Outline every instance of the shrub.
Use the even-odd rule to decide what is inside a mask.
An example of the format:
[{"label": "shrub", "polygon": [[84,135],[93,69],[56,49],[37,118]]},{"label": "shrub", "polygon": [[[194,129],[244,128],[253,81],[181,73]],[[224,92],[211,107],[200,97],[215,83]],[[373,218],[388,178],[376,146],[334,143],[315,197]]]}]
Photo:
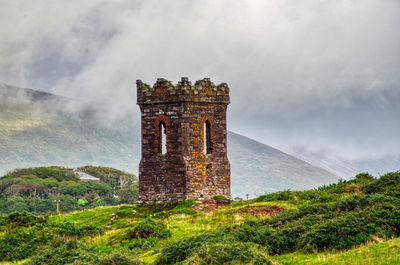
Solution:
[{"label": "shrub", "polygon": [[181,240],[173,243],[163,249],[161,253],[157,258],[155,262],[156,265],[167,264],[220,264],[271,264],[271,263],[266,253],[261,251],[255,244],[251,243],[238,242],[230,235],[219,232],[215,233],[209,233]]},{"label": "shrub", "polygon": [[84,199],[79,199],[77,203],[80,207],[82,207],[88,204],[88,201]]},{"label": "shrub", "polygon": [[197,247],[185,261],[186,264],[197,264],[201,265],[216,264],[244,264],[263,265],[272,264],[266,253],[260,250],[258,246],[254,244],[249,243],[237,242],[221,242],[219,243],[215,243],[205,244],[201,247]]},{"label": "shrub", "polygon": [[225,233],[209,233],[205,234],[188,238],[172,243],[162,250],[161,254],[156,258],[155,264],[173,264],[184,261],[187,257],[191,255],[194,250],[198,247],[202,246],[208,242],[217,242],[223,240]]},{"label": "shrub", "polygon": [[55,228],[55,230],[59,235],[68,236],[75,236],[79,237],[90,236],[94,236],[99,235],[104,233],[103,229],[97,226],[93,225],[77,225],[71,222],[66,221],[62,221],[64,222],[51,223],[51,226]]},{"label": "shrub", "polygon": [[118,253],[115,253],[108,255],[101,259],[100,260],[99,265],[139,265],[143,264],[143,263],[137,260],[133,260],[128,257],[127,256],[126,254]]},{"label": "shrub", "polygon": [[39,217],[25,212],[19,213],[21,212],[14,212],[5,217],[4,216],[5,222],[5,224],[9,227],[19,227],[23,226],[24,227],[33,226],[39,224],[43,224],[47,222],[49,218],[45,217]]},{"label": "shrub", "polygon": [[390,197],[375,193],[373,194],[350,198],[336,202],[322,203],[317,203],[307,206],[301,207],[297,210],[287,211],[275,217],[262,220],[252,220],[244,222],[234,234],[240,241],[257,243],[267,247],[270,254],[281,254],[291,252],[298,250],[315,251],[320,251],[336,249],[345,249],[365,243],[369,239],[371,235],[377,235],[381,237],[388,238],[400,235],[400,198]]},{"label": "shrub", "polygon": [[396,196],[400,195],[396,192],[400,191],[400,171],[398,172],[388,173],[380,177],[377,181],[373,182],[365,187],[365,192],[368,193],[382,193],[387,192],[391,193]]},{"label": "shrub", "polygon": [[146,218],[141,220],[137,223],[132,228],[128,230],[126,235],[126,239],[139,238],[157,237],[162,238],[170,237],[171,235],[170,231],[167,229],[165,223],[161,220],[159,220],[151,218]]},{"label": "shrub", "polygon": [[230,202],[231,200],[224,196],[220,195],[217,195],[212,198],[218,202]]},{"label": "shrub", "polygon": [[369,183],[375,180],[375,178],[374,177],[367,173],[361,173],[357,174],[354,178],[354,181],[358,183]]},{"label": "shrub", "polygon": [[278,192],[262,195],[254,199],[253,201],[257,202],[268,201],[274,201],[289,200],[291,197],[291,191],[287,190],[285,191]]},{"label": "shrub", "polygon": [[28,265],[40,265],[55,264],[59,265],[68,264],[98,264],[98,258],[92,253],[83,245],[81,245],[78,241],[72,240],[67,241],[53,247],[46,248],[43,252],[42,250],[37,256],[32,257]]},{"label": "shrub", "polygon": [[19,227],[10,230],[4,234],[0,238],[0,260],[6,260],[11,261],[24,259],[30,256],[34,253],[42,246],[48,243],[54,236],[52,232],[46,229],[39,229],[36,227],[23,228]]}]

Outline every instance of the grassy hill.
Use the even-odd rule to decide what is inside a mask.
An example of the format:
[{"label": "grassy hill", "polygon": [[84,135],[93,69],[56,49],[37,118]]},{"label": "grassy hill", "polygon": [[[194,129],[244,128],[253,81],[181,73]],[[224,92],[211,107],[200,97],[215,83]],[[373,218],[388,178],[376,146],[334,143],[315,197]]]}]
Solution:
[{"label": "grassy hill", "polygon": [[193,200],[158,204],[110,206],[45,217],[37,217],[24,214],[13,214],[0,217],[0,261],[20,260],[22,264],[305,264],[396,264],[400,262],[400,172],[386,174],[378,179],[366,174],[359,174],[354,179],[306,191],[287,191],[267,194],[248,201],[237,201],[209,213],[193,211],[193,206],[199,209],[200,203]]},{"label": "grassy hill", "polygon": [[[100,165],[120,169],[124,171],[136,173],[140,159],[140,126],[138,122],[140,115],[129,117],[119,121],[112,122],[105,120],[95,109],[76,100],[71,100],[41,92],[8,86],[0,84],[0,174],[4,174],[9,170],[19,168],[58,165],[70,166],[91,165]],[[237,134],[228,132],[228,154],[231,164],[232,195],[244,198],[247,193],[253,197],[257,194],[287,189],[307,189],[337,181],[338,177],[320,168],[311,165],[271,147]]]}]

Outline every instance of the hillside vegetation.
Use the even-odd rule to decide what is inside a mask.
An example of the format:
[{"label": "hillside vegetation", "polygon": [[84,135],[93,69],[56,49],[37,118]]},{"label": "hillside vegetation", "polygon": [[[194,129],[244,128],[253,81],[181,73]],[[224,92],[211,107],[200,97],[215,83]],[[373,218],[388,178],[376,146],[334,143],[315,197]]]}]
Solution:
[{"label": "hillside vegetation", "polygon": [[400,260],[400,172],[393,172],[376,179],[367,174],[359,174],[354,179],[306,191],[286,191],[267,194],[248,201],[237,201],[209,213],[193,211],[193,206],[199,207],[199,203],[194,200],[156,204],[111,206],[101,207],[65,214],[39,217],[27,214],[15,213],[0,218],[0,261],[20,261],[27,264],[305,264],[397,264]]},{"label": "hillside vegetation", "polygon": [[37,214],[45,214],[56,211],[58,201],[61,212],[92,208],[97,206],[116,205],[123,203],[132,203],[136,202],[138,191],[138,185],[136,176],[113,168],[87,166],[79,168],[78,171],[85,172],[100,179],[100,181],[86,181],[80,180],[79,176],[73,169],[55,166],[51,167],[26,168],[13,171],[0,179],[0,213],[24,212],[22,211],[31,212]]}]

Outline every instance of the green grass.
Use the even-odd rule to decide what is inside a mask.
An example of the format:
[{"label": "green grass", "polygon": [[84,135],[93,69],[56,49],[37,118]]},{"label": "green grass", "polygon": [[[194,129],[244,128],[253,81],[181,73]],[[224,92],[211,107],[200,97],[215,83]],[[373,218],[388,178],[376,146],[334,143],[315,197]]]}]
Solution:
[{"label": "green grass", "polygon": [[[59,222],[72,222],[78,225],[90,224],[105,228],[105,234],[92,237],[87,237],[82,240],[87,245],[99,253],[110,253],[116,248],[123,247],[125,234],[127,229],[139,221],[141,217],[136,216],[140,211],[139,206],[131,205],[124,205],[120,206],[107,206],[64,214],[51,216],[49,220]],[[168,245],[171,242],[175,242],[189,237],[209,232],[222,230],[228,227],[241,223],[245,220],[251,219],[256,217],[247,216],[238,212],[239,209],[250,206],[263,206],[278,205],[292,209],[297,207],[288,203],[276,201],[277,202],[238,203],[226,206],[211,213],[201,213],[189,214],[181,213],[173,214],[163,219],[172,236],[167,239],[161,239],[158,248]],[[137,253],[143,262],[152,263],[159,254],[157,250],[147,250]],[[171,212],[176,212],[176,209],[172,209]],[[151,216],[156,214],[146,213]],[[111,221],[112,216],[116,217]]]},{"label": "green grass", "polygon": [[383,242],[371,243],[367,245],[347,251],[335,253],[323,253],[311,254],[293,253],[276,257],[276,262],[283,264],[350,264],[359,265],[363,264],[370,265],[385,265],[400,264],[400,237]]},{"label": "green grass", "polygon": [[77,224],[86,224],[88,223],[103,227],[104,227],[110,222],[111,214],[115,212],[122,206],[104,206],[100,207],[97,207],[93,209],[86,210],[80,211],[59,215],[51,216],[50,219],[60,221],[68,221],[73,222]]},{"label": "green grass", "polygon": [[[253,200],[233,202],[210,213],[192,211],[195,200],[157,204],[108,206],[51,216],[47,224],[44,220],[39,226],[38,221],[33,224],[34,231],[39,231],[44,227],[55,236],[35,247],[39,250],[55,255],[69,255],[68,244],[78,246],[74,250],[76,255],[91,255],[99,260],[112,260],[121,257],[146,264],[270,264],[311,264],[400,264],[400,173],[390,173],[376,180],[367,175],[359,176],[354,180],[302,192],[285,191],[261,196]],[[0,217],[0,239],[5,237],[12,225],[20,225],[22,230],[30,230],[25,219],[14,218]],[[274,206],[275,211],[284,210],[273,216],[252,216],[247,214],[252,206]],[[15,259],[31,258],[32,263],[39,257],[27,252],[26,256],[19,256]],[[3,247],[9,246],[8,241],[2,240]],[[37,220],[33,216],[27,216],[27,220]],[[89,230],[88,225],[95,226],[96,230]],[[8,235],[9,238],[21,239]],[[63,234],[57,231],[68,231]]]},{"label": "green grass", "polygon": [[[213,231],[219,231],[231,226],[242,223],[244,220],[255,219],[259,218],[238,214],[238,209],[249,206],[265,206],[278,205],[292,210],[299,207],[289,202],[281,201],[267,201],[269,202],[242,203],[238,203],[223,207],[211,213],[198,213],[193,215],[183,214],[177,214],[164,218],[166,224],[172,235],[171,238],[160,240],[159,245],[153,248],[140,251],[136,254],[139,260],[148,264],[152,264],[160,254],[160,249],[172,242]],[[127,227],[133,226],[140,218],[133,217],[130,213],[135,213],[137,206],[131,205],[125,205],[121,206],[108,206],[60,215],[51,216],[50,220],[59,222],[66,221],[73,222],[76,224],[93,224],[101,227],[108,228],[105,234],[94,237],[87,237],[82,240],[87,245],[99,253],[111,253],[116,249],[121,248],[121,243]],[[400,238],[396,238],[388,241],[377,243],[373,243],[357,248],[345,251],[335,253],[331,252],[327,252],[311,254],[306,254],[298,252],[272,257],[273,264],[396,264],[400,263]],[[15,263],[4,262],[0,264],[23,264],[27,262],[26,260]],[[117,217],[114,222],[110,222],[110,219],[113,214]]]},{"label": "green grass", "polygon": [[[139,251],[138,258],[145,263],[152,264],[160,254],[159,250],[171,242],[175,242],[183,239],[213,231],[219,231],[234,225],[241,224],[244,220],[255,219],[259,218],[239,214],[239,209],[250,206],[270,206],[275,205],[280,206],[288,210],[294,210],[301,206],[308,205],[307,201],[298,202],[282,201],[250,202],[236,202],[210,213],[184,214],[175,214],[163,219],[172,235],[171,238],[161,240],[158,246],[148,250]],[[120,246],[123,241],[123,236],[127,228],[132,226],[140,219],[129,214],[135,212],[136,206],[132,205],[125,205],[121,206],[111,206],[103,207],[50,217],[51,220],[68,221],[80,224],[90,223],[109,229],[105,234],[93,238],[89,237],[85,240],[86,244],[101,253],[109,253]],[[365,246],[337,253],[329,252],[310,254],[306,254],[298,252],[272,257],[274,264],[393,264],[400,263],[400,238],[395,239],[378,243],[371,243]],[[113,213],[117,218],[112,222],[109,221]]]},{"label": "green grass", "polygon": [[140,255],[139,260],[141,260],[143,262],[151,264],[154,263],[154,262],[160,253],[155,252],[154,250],[150,250],[150,251],[145,252]]}]

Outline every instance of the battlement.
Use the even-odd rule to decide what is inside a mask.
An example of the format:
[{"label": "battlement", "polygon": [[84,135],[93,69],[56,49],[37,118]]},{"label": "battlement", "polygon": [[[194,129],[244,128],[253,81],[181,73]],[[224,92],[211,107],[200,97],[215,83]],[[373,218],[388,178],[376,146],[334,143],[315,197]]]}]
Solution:
[{"label": "battlement", "polygon": [[229,103],[229,88],[226,83],[222,83],[216,86],[211,82],[209,78],[206,78],[196,81],[193,86],[187,77],[182,77],[178,84],[174,85],[169,81],[163,78],[158,78],[156,82],[152,87],[138,79],[137,82],[137,96],[138,104],[142,104],[174,102],[181,102],[185,101],[198,102],[208,102]]}]

